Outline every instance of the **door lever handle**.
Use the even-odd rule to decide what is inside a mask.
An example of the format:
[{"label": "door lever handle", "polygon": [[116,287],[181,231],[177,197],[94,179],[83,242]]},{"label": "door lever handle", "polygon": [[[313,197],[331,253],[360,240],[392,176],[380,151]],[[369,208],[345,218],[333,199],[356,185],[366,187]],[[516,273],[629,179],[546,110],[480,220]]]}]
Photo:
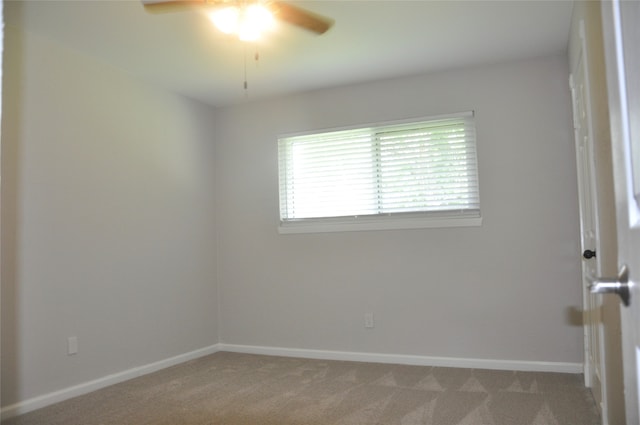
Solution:
[{"label": "door lever handle", "polygon": [[588,287],[590,292],[594,294],[603,294],[616,293],[620,298],[625,306],[629,306],[630,300],[630,295],[629,272],[626,264],[621,267],[617,278],[607,278],[586,276],[589,283]]}]

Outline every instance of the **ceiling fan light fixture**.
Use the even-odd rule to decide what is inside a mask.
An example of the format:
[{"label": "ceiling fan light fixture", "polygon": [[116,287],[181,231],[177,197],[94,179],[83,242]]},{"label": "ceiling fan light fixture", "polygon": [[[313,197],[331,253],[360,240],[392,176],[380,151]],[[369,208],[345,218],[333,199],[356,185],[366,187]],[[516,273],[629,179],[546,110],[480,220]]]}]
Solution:
[{"label": "ceiling fan light fixture", "polygon": [[220,31],[226,34],[233,34],[238,32],[238,30],[241,14],[240,8],[233,6],[225,7],[210,13],[209,18]]},{"label": "ceiling fan light fixture", "polygon": [[273,28],[274,24],[274,18],[271,12],[264,6],[258,3],[240,6],[229,6],[212,12],[209,17],[216,27],[225,34],[236,34],[240,40],[247,41],[253,41],[258,39],[263,31]]},{"label": "ceiling fan light fixture", "polygon": [[141,0],[145,10],[151,13],[163,13],[190,10],[199,6],[221,32],[235,35],[245,40],[258,38],[261,32],[274,27],[276,20],[293,25],[316,34],[323,34],[333,26],[334,19],[317,14],[299,6],[295,6],[284,0]]}]

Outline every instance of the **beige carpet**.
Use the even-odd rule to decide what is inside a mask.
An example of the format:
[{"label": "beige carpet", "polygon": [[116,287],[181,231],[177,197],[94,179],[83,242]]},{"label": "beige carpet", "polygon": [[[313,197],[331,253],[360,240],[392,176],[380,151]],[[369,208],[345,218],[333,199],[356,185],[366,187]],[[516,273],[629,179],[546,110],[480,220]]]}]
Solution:
[{"label": "beige carpet", "polygon": [[212,355],[114,386],[5,421],[2,425],[126,425],[175,425],[182,424],[205,425],[221,424],[228,425],[396,425],[430,424],[435,425],[595,425],[600,423],[594,402],[588,390],[583,387],[581,375],[567,374],[499,371],[314,360],[227,353],[217,353]]}]

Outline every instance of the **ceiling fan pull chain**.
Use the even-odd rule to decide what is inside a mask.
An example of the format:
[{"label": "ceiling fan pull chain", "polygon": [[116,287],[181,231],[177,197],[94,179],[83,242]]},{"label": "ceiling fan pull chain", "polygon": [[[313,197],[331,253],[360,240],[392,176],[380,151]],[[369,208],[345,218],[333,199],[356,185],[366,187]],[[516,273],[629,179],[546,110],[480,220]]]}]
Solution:
[{"label": "ceiling fan pull chain", "polygon": [[247,71],[247,55],[246,44],[244,47],[243,59],[244,73],[244,95],[246,101],[248,98],[248,92]]},{"label": "ceiling fan pull chain", "polygon": [[[248,90],[247,67],[247,48],[246,44],[244,45],[243,54],[244,77],[243,89],[244,87],[245,100],[249,99],[248,98]],[[253,57],[256,64],[256,68],[258,67],[259,63],[260,55],[258,50],[256,50]]]}]

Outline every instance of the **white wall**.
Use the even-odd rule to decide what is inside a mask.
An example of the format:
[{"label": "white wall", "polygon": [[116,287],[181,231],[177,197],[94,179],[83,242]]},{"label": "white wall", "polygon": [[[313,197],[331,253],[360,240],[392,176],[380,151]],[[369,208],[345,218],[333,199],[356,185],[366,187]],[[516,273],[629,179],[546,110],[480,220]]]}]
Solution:
[{"label": "white wall", "polygon": [[[582,361],[582,328],[569,323],[567,309],[581,307],[579,234],[576,177],[566,56],[547,58],[339,88],[227,108],[216,113],[216,192],[218,196],[220,339],[224,344],[481,359],[578,363]],[[277,134],[470,110],[476,110],[483,227],[290,235],[278,235]],[[364,330],[363,313],[375,312],[376,326],[371,330]]]},{"label": "white wall", "polygon": [[[7,27],[6,40],[2,161],[2,402],[4,406],[205,347],[217,343],[217,321],[213,143],[212,110],[140,83],[116,70],[81,56],[58,45]],[[67,356],[67,337],[78,336],[79,354]]]}]

